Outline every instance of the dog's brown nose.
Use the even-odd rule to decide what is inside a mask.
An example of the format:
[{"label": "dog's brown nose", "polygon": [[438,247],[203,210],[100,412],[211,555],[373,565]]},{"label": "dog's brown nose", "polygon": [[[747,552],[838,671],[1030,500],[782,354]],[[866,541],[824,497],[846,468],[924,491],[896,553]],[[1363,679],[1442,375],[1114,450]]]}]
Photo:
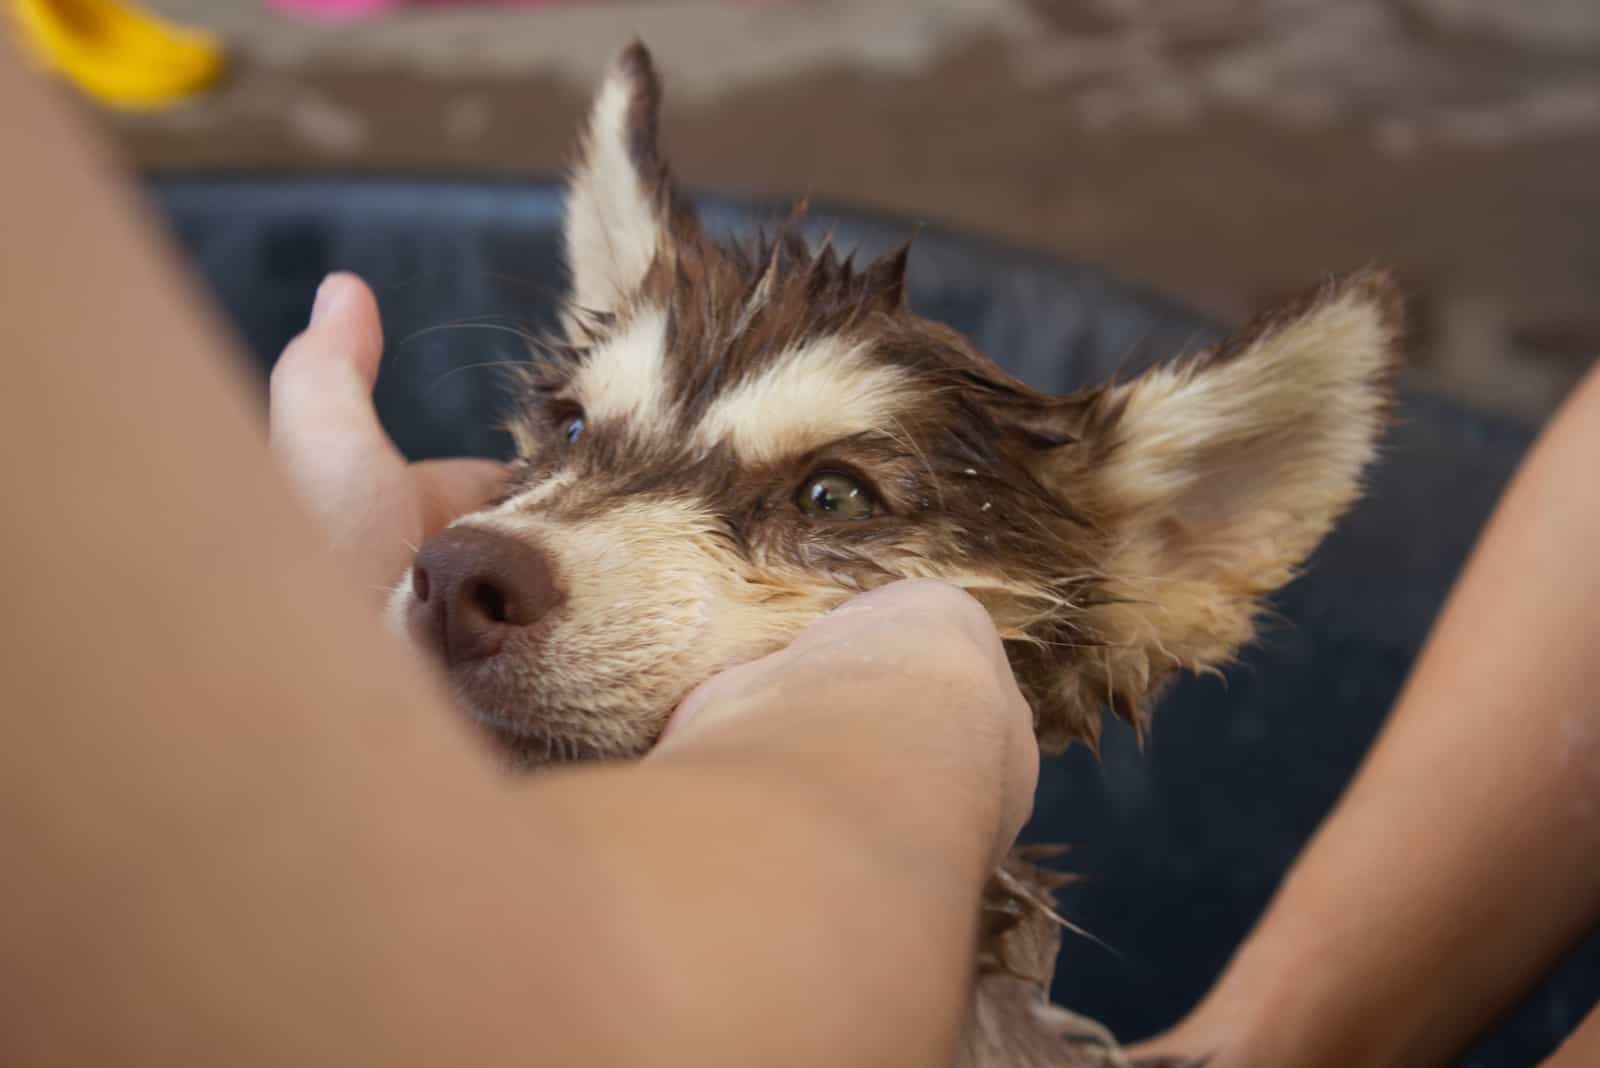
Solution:
[{"label": "dog's brown nose", "polygon": [[417,554],[412,572],[414,622],[427,640],[435,644],[450,666],[495,655],[513,630],[538,622],[558,603],[560,596],[547,555],[531,544],[504,534],[464,526],[445,530],[428,541]]}]

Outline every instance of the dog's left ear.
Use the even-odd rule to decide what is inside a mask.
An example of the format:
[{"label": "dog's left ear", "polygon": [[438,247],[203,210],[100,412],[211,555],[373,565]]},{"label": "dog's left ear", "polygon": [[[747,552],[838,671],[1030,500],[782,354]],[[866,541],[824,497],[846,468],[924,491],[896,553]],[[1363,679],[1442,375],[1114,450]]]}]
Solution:
[{"label": "dog's left ear", "polygon": [[1068,734],[1092,734],[1105,701],[1137,723],[1143,696],[1174,669],[1205,670],[1226,663],[1251,637],[1261,598],[1287,582],[1357,495],[1386,419],[1398,345],[1401,303],[1387,274],[1368,270],[1346,277],[1257,322],[1223,344],[1181,363],[1156,368],[1128,382],[1079,395],[1068,431],[1074,442],[1039,453],[1039,479],[1094,518],[1105,539],[1099,569],[1105,584],[1099,603],[1087,609],[1101,647],[1082,677],[1061,681],[1056,726]]},{"label": "dog's left ear", "polygon": [[593,104],[568,185],[564,240],[571,279],[571,304],[577,312],[608,316],[623,308],[659,256],[670,253],[674,229],[698,228],[691,209],[676,193],[658,135],[662,90],[649,51],[636,41],[615,59]]}]

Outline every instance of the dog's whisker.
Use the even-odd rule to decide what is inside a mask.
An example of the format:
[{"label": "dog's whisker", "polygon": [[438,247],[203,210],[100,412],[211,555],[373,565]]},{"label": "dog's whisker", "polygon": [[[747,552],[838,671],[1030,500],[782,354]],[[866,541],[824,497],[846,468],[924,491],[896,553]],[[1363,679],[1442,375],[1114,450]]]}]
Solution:
[{"label": "dog's whisker", "polygon": [[495,368],[501,368],[520,369],[523,365],[520,361],[510,360],[495,360],[493,361],[481,361],[457,366],[437,376],[425,385],[425,390],[431,390],[436,388],[447,379],[464,372],[475,370]]},{"label": "dog's whisker", "polygon": [[395,344],[396,349],[402,349],[424,337],[450,330],[486,330],[510,334],[527,343],[538,344],[541,336],[520,326],[471,319],[437,324],[421,328],[407,335]]}]

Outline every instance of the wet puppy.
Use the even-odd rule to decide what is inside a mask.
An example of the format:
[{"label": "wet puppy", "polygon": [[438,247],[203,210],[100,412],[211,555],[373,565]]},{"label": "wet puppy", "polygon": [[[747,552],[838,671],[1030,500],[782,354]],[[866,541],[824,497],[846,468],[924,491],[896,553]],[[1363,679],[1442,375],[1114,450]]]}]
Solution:
[{"label": "wet puppy", "polygon": [[[459,702],[523,764],[637,756],[652,747],[675,704],[712,673],[778,649],[810,621],[852,595],[901,577],[932,577],[967,589],[985,605],[1002,633],[1046,752],[1096,738],[1104,708],[1143,728],[1148,695],[1172,672],[1214,670],[1251,639],[1260,599],[1287,581],[1355,497],[1385,416],[1397,328],[1396,301],[1384,275],[1363,272],[1326,285],[1217,346],[1124,382],[1062,396],[1042,395],[1010,377],[959,334],[905,306],[906,248],[862,268],[805,242],[798,220],[737,246],[713,242],[674,188],[657,138],[660,86],[646,50],[624,51],[597,94],[572,176],[565,234],[572,280],[562,336],[527,366],[514,416],[515,478],[500,502],[462,519],[423,547],[390,604],[394,621],[443,658]],[[1048,873],[1017,857],[995,874],[988,896],[974,1010],[962,1062],[982,1067],[1124,1063],[1108,1035],[1043,1000],[1057,949]]]}]

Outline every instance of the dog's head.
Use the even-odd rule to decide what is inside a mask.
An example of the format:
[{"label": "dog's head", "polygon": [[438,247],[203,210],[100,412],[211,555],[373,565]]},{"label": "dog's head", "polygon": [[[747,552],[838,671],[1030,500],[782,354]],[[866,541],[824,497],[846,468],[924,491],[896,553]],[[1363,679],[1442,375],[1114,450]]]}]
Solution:
[{"label": "dog's head", "polygon": [[714,243],[673,187],[657,136],[660,89],[647,52],[637,45],[622,54],[596,99],[571,182],[565,233],[572,279],[563,340],[530,365],[514,418],[515,480],[499,504],[463,518],[424,548],[393,601],[397,619],[444,655],[461,702],[529,760],[639,755],[653,744],[675,704],[715,671],[772,651],[848,596],[901,577],[934,577],[968,589],[987,606],[1006,640],[1046,748],[1096,738],[1104,706],[1138,723],[1144,698],[1164,675],[1219,666],[1250,638],[1260,598],[1287,581],[1356,494],[1384,417],[1396,332],[1395,302],[1385,277],[1365,272],[1329,285],[1215,348],[1125,382],[1056,398],[1008,377],[961,336],[905,307],[903,250],[862,269],[806,245],[796,222],[740,248]]}]

